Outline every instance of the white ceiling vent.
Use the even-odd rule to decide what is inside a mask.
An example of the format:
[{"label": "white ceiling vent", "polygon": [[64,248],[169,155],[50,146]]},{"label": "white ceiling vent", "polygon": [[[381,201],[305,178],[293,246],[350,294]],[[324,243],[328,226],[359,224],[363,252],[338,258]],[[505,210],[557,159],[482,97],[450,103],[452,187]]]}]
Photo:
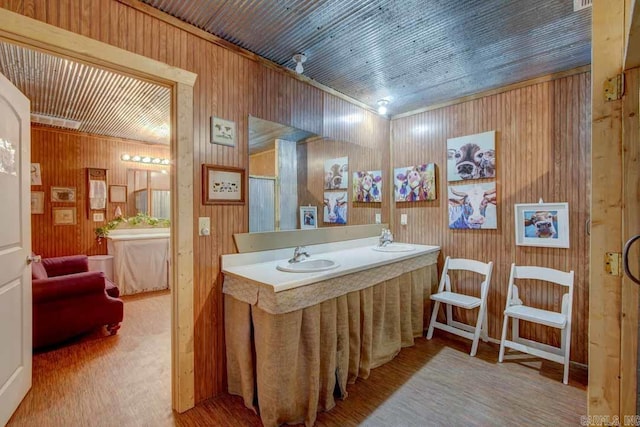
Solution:
[{"label": "white ceiling vent", "polygon": [[577,11],[587,8],[592,6],[593,0],[573,0],[574,10],[574,12]]},{"label": "white ceiling vent", "polygon": [[31,123],[37,123],[46,125],[59,127],[72,129],[77,130],[80,126],[82,122],[57,117],[39,114],[31,113]]}]

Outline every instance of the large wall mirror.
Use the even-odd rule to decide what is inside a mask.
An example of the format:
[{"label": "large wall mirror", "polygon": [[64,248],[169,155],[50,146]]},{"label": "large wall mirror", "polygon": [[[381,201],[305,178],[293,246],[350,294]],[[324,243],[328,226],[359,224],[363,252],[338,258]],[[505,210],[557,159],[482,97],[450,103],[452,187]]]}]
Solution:
[{"label": "large wall mirror", "polygon": [[127,205],[127,214],[131,216],[141,213],[161,219],[170,219],[170,175],[164,170],[159,171],[153,170],[127,169],[127,186],[128,190]]},{"label": "large wall mirror", "polygon": [[[365,143],[339,141],[324,137],[305,130],[249,116],[249,183],[248,192],[249,214],[249,232],[262,232],[333,226],[373,224],[382,211],[382,202],[358,200],[358,195],[362,190],[359,182],[354,183],[353,173],[359,171],[380,171],[380,177],[389,178],[383,164],[388,165],[380,149],[373,149]],[[374,177],[367,190],[374,190],[382,196],[382,182]],[[315,217],[310,219],[309,214],[315,211]]]}]

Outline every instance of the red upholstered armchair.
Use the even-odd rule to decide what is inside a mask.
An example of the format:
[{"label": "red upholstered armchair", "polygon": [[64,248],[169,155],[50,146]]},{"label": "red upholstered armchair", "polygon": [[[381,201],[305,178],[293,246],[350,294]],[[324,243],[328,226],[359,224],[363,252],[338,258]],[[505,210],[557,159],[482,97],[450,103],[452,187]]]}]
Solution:
[{"label": "red upholstered armchair", "polygon": [[119,298],[119,289],[104,276],[103,272],[88,272],[88,257],[84,255],[71,256],[43,259],[41,263],[32,263],[33,305],[33,347],[38,348],[55,344],[105,325],[112,335],[116,333],[123,318],[123,302]]}]

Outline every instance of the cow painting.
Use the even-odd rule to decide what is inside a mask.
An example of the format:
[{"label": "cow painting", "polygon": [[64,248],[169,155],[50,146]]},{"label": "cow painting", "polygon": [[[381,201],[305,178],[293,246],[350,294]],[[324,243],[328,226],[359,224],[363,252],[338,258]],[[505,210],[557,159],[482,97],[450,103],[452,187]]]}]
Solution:
[{"label": "cow painting", "polygon": [[546,239],[558,239],[558,215],[557,211],[525,211],[524,215],[525,237],[531,238],[532,237]]},{"label": "cow painting", "polygon": [[495,178],[496,172],[495,131],[455,138],[447,139],[447,173],[448,181],[470,180],[488,178]]},{"label": "cow painting", "polygon": [[382,171],[359,171],[353,173],[353,202],[382,202]]},{"label": "cow painting", "polygon": [[347,224],[347,207],[348,201],[346,192],[324,192],[324,208],[323,221],[324,223],[339,224]]},{"label": "cow painting", "polygon": [[449,229],[497,229],[496,207],[497,201],[495,183],[487,183],[485,184],[479,184],[456,186],[449,186]]},{"label": "cow painting", "polygon": [[395,182],[394,186],[395,202],[406,202],[429,201],[436,199],[435,172],[435,164],[431,163],[394,169],[394,174]]},{"label": "cow painting", "polygon": [[330,159],[324,162],[324,190],[347,189],[348,187],[348,157],[344,157],[340,158]]}]

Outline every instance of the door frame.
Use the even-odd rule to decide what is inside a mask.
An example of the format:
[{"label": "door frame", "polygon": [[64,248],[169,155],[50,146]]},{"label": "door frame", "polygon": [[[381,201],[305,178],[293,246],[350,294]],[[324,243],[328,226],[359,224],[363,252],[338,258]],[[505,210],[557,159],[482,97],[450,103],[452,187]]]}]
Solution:
[{"label": "door frame", "polygon": [[171,182],[172,186],[171,201],[172,207],[171,242],[172,272],[171,276],[172,314],[171,318],[172,388],[172,407],[180,413],[193,407],[195,398],[194,385],[194,326],[193,303],[194,268],[193,213],[194,207],[193,176],[193,88],[197,75],[190,72],[45,23],[4,9],[0,8],[0,39],[34,49],[62,56],[94,66],[108,69],[170,88],[172,93],[171,112],[171,157],[172,161]]}]

